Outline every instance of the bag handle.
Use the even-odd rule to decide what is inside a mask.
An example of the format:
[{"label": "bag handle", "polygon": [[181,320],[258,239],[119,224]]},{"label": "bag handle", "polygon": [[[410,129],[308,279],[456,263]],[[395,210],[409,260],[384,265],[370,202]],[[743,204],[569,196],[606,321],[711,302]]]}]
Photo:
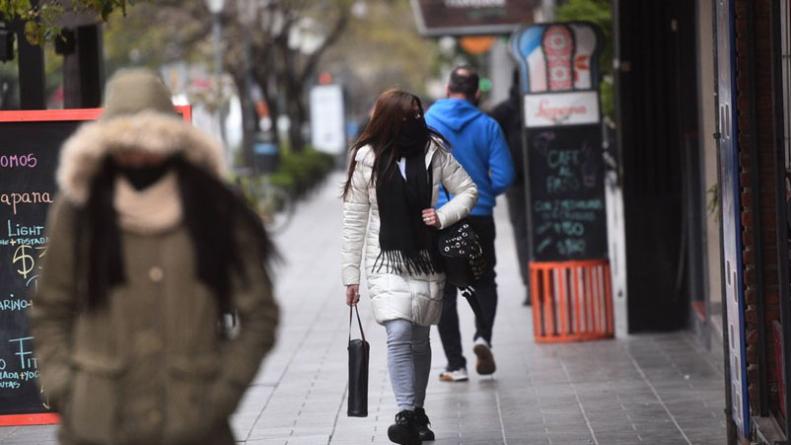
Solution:
[{"label": "bag handle", "polygon": [[351,341],[351,332],[352,324],[353,310],[356,312],[357,318],[358,323],[362,339],[364,342],[366,341],[358,309],[355,303],[352,310],[352,306],[350,306],[349,321],[349,341]]}]

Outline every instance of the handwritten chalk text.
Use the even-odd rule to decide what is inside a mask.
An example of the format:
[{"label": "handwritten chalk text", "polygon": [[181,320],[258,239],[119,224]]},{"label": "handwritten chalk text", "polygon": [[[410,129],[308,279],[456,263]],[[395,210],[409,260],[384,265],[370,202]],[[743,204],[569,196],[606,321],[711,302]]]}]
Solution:
[{"label": "handwritten chalk text", "polygon": [[40,225],[28,226],[17,224],[12,224],[11,220],[7,220],[7,233],[8,237],[17,237],[21,236],[28,237],[33,236],[37,237],[42,235],[44,231],[45,227]]},{"label": "handwritten chalk text", "polygon": [[18,206],[21,204],[49,204],[54,203],[49,192],[27,192],[17,193],[11,192],[13,193],[4,193],[0,194],[0,203],[11,207],[13,215],[17,215]]},{"label": "handwritten chalk text", "polygon": [[38,163],[36,156],[32,153],[17,155],[19,154],[5,155],[0,155],[0,168],[35,168]]}]

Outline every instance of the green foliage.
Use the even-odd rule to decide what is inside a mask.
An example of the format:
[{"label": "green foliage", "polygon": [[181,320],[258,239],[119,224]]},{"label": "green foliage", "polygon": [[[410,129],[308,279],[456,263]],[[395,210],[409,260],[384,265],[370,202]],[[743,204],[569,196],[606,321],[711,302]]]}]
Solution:
[{"label": "green foliage", "polygon": [[39,44],[45,41],[51,41],[59,35],[61,29],[60,20],[65,13],[94,14],[106,21],[113,12],[120,10],[125,15],[127,4],[132,4],[134,0],[57,0],[41,1],[39,5],[34,5],[31,0],[0,0],[0,17],[6,21],[19,21],[23,23],[26,37],[32,44]]},{"label": "green foliage", "polygon": [[614,119],[614,88],[612,74],[614,47],[613,40],[613,29],[611,5],[610,0],[570,0],[558,8],[557,17],[559,21],[585,21],[592,22],[600,28],[604,42],[604,46],[600,60],[600,72],[601,76],[600,91],[602,103],[603,114],[611,119]]},{"label": "green foliage", "polygon": [[137,66],[146,66],[155,70],[173,59],[165,56],[179,46],[179,35],[155,18],[156,8],[153,1],[136,6],[125,16],[115,14],[110,16],[103,28],[103,42],[106,72],[111,74],[120,68],[132,65]]},{"label": "green foliage", "polygon": [[[325,153],[317,151],[311,148],[306,148],[300,151],[282,150],[278,169],[266,178],[261,176],[253,177],[242,177],[234,178],[233,182],[237,183],[243,191],[248,191],[262,186],[263,181],[268,181],[271,185],[282,188],[294,196],[304,194],[322,181],[333,168],[335,163],[335,158]],[[252,200],[252,196],[247,196],[247,200]]]},{"label": "green foliage", "polygon": [[[558,21],[583,21],[590,22],[598,26],[603,35],[605,44],[601,60],[608,59],[612,61],[613,40],[612,15],[611,5],[609,0],[569,0],[568,2],[558,7],[557,14]],[[602,68],[604,72],[608,73],[612,72],[612,64],[606,66],[602,63]]]},{"label": "green foliage", "polygon": [[272,183],[283,187],[296,194],[304,193],[315,185],[319,183],[334,166],[334,158],[328,154],[307,148],[297,152],[289,150],[282,152],[279,168],[271,177]]}]

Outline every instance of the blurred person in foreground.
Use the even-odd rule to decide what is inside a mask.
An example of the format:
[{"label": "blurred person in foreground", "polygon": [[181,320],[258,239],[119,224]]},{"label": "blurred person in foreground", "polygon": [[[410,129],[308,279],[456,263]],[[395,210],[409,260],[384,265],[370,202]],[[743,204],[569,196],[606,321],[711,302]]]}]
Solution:
[{"label": "blurred person in foreground", "polygon": [[[486,271],[472,287],[476,290],[469,298],[475,314],[476,331],[473,337],[474,344],[473,351],[477,356],[476,371],[481,375],[489,375],[495,372],[496,365],[492,351],[492,335],[498,299],[495,277],[495,226],[493,210],[497,196],[505,192],[514,179],[514,170],[508,146],[498,123],[480,111],[476,105],[480,97],[478,74],[471,67],[461,66],[452,70],[447,87],[447,98],[436,101],[426,114],[426,120],[429,127],[439,132],[450,144],[452,155],[469,174],[477,186],[479,198],[471,213],[470,223],[480,240],[486,264]],[[467,381],[466,359],[463,355],[457,308],[457,289],[448,283],[445,288],[443,311],[438,328],[447,360],[446,370],[440,374],[440,380],[450,382]],[[439,195],[438,206],[442,206],[446,201],[444,192]],[[454,191],[448,190],[453,197]]]},{"label": "blurred person in foreground", "polygon": [[[476,200],[477,192],[474,182],[445,148],[442,139],[427,128],[420,99],[411,93],[389,89],[377,99],[372,117],[364,132],[351,147],[351,161],[344,189],[343,268],[343,283],[346,287],[346,303],[352,305],[358,303],[361,263],[364,252],[369,293],[375,318],[387,330],[388,370],[399,411],[388,431],[389,440],[399,444],[418,445],[424,440],[435,440],[423,405],[431,364],[431,352],[429,340],[430,325],[438,323],[442,309],[442,291],[445,280],[437,246],[436,231],[449,226],[468,215]],[[439,209],[437,203],[441,184],[453,193],[456,197]]]},{"label": "blurred person in foreground", "polygon": [[[174,111],[167,88],[152,72],[140,69],[119,71],[108,83],[104,110],[98,122],[85,124],[64,145],[56,175],[60,191],[48,219],[49,245],[30,317],[41,374],[40,381],[44,394],[62,417],[59,439],[62,444],[232,445],[235,441],[227,421],[274,342],[278,315],[267,265],[276,253],[259,219],[222,181],[223,167],[221,147],[206,135],[181,119]],[[229,319],[236,317],[238,325],[231,330]]]},{"label": "blurred person in foreground", "polygon": [[490,115],[499,123],[505,135],[514,165],[515,175],[515,180],[506,193],[509,216],[513,231],[515,241],[520,274],[525,290],[524,305],[530,306],[528,262],[528,240],[524,161],[522,132],[523,122],[523,114],[520,107],[519,72],[517,68],[513,72],[513,79],[508,98],[495,106]]}]

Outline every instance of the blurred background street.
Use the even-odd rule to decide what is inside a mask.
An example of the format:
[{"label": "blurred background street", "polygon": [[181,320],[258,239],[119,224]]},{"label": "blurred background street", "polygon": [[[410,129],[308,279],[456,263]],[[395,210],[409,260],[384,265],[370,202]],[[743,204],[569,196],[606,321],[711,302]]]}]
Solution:
[{"label": "blurred background street", "polygon": [[[704,351],[689,333],[643,334],[605,342],[540,345],[533,343],[531,308],[522,306],[522,287],[517,275],[513,239],[508,229],[498,233],[498,271],[501,302],[493,341],[498,370],[493,377],[470,376],[470,382],[445,383],[436,378],[446,365],[436,329],[432,329],[433,360],[426,405],[439,444],[489,445],[500,444],[608,445],[625,444],[674,445],[690,444],[717,445],[725,443],[721,359]],[[284,315],[277,345],[232,420],[238,441],[251,445],[386,444],[386,426],[391,425],[395,404],[387,375],[385,331],[372,320],[366,295],[359,306],[371,348],[369,417],[349,419],[346,415],[348,313],[340,280],[339,258],[341,245],[340,174],[334,174],[301,205],[292,224],[276,239],[286,261],[278,268],[277,297]],[[0,444],[55,444],[55,426],[0,428]],[[463,333],[472,333],[472,315],[465,303],[460,309]],[[497,224],[508,227],[503,201],[497,208]],[[464,335],[465,355],[473,361],[471,337]]]},{"label": "blurred background street", "polygon": [[[341,191],[348,150],[369,121],[376,97],[394,86],[419,96],[427,109],[447,97],[450,71],[463,65],[478,73],[478,98],[467,100],[481,111],[495,116],[506,134],[513,165],[522,176],[495,208],[500,303],[492,341],[498,369],[492,378],[471,374],[468,383],[443,383],[437,377],[447,366],[436,329],[432,330],[433,360],[426,405],[439,444],[651,444],[774,445],[791,443],[791,79],[791,0],[155,0],[0,1],[0,444],[55,444],[56,419],[41,396],[26,313],[49,238],[41,233],[56,192],[55,171],[63,141],[83,123],[100,117],[106,80],[125,66],[145,66],[162,77],[181,116],[222,144],[228,183],[237,189],[275,237],[284,259],[274,274],[283,315],[278,342],[232,420],[238,440],[248,444],[338,444],[387,443],[386,431],[396,410],[387,373],[385,331],[373,321],[365,290],[360,309],[372,348],[368,418],[346,417],[348,315],[341,280]],[[465,354],[472,363],[472,313],[462,299],[460,307]],[[524,306],[523,271],[532,271],[532,307]],[[526,222],[516,240],[507,206]]]}]

